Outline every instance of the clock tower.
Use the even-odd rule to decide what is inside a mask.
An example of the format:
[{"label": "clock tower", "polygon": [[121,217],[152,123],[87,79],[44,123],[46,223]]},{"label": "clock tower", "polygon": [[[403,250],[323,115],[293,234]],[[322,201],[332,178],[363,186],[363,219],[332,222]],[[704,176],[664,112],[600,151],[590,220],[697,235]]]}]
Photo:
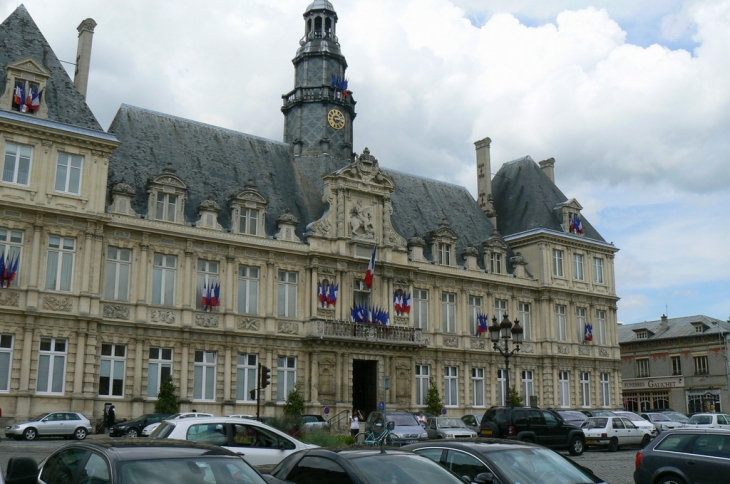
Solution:
[{"label": "clock tower", "polygon": [[293,61],[295,68],[295,85],[293,90],[283,96],[282,112],[285,116],[284,141],[292,146],[295,157],[307,157],[326,155],[341,160],[337,165],[343,166],[353,161],[353,121],[356,115],[354,108],[356,103],[348,89],[346,74],[347,62],[341,52],[336,32],[337,15],[329,0],[314,0],[307,8],[303,16],[305,23],[304,35],[300,42],[300,46]]}]

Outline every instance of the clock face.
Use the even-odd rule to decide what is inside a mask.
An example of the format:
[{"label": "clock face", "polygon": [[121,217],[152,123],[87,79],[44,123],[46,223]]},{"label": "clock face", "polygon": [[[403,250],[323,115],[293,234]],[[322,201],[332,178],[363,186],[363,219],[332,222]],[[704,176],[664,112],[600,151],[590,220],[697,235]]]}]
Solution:
[{"label": "clock face", "polygon": [[336,109],[331,109],[328,114],[328,121],[331,127],[338,130],[343,128],[345,125],[345,116],[340,110]]}]

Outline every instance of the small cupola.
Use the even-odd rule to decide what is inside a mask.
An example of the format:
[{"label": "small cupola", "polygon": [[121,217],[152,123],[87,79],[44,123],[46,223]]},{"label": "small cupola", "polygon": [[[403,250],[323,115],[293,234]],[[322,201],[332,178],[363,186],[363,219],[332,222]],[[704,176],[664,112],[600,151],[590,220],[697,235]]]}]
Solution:
[{"label": "small cupola", "polygon": [[337,43],[336,30],[336,25],[338,18],[332,3],[326,0],[314,0],[307,8],[304,14],[305,24],[305,35],[300,43],[302,44],[308,41],[321,39],[331,41]]},{"label": "small cupola", "polygon": [[462,251],[461,255],[465,262],[463,267],[468,270],[479,270],[477,259],[478,260],[479,251],[475,247],[469,246]]},{"label": "small cupola", "polygon": [[412,238],[408,240],[407,245],[410,260],[415,261],[425,261],[424,250],[426,246],[426,242],[420,237],[416,233]]},{"label": "small cupola", "polygon": [[296,228],[299,222],[296,216],[294,216],[288,208],[285,212],[276,219],[277,225],[277,232],[275,237],[280,240],[299,241],[298,237],[296,235]]},{"label": "small cupola", "polygon": [[111,205],[107,207],[107,212],[112,213],[133,216],[137,215],[132,206],[132,200],[136,193],[133,187],[125,181],[122,181],[114,186],[111,191],[112,199]]},{"label": "small cupola", "polygon": [[198,212],[199,218],[195,225],[198,227],[208,228],[216,230],[222,230],[222,226],[218,222],[217,217],[221,210],[220,206],[214,199],[213,195],[209,195],[207,199],[201,202],[198,206]]}]

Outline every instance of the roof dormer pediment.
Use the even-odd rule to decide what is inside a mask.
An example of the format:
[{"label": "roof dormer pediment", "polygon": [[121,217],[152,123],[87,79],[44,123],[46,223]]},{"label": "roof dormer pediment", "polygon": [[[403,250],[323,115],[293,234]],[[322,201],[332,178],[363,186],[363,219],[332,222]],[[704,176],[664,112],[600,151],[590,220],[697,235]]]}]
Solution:
[{"label": "roof dormer pediment", "polygon": [[176,173],[169,163],[168,166],[164,169],[162,174],[151,176],[148,181],[148,185],[159,185],[173,187],[180,190],[188,190],[188,185]]},{"label": "roof dormer pediment", "polygon": [[[38,76],[46,79],[50,76],[50,72],[46,70],[43,66],[32,58],[28,58],[17,62],[9,64],[6,67],[9,73],[16,71],[29,74],[33,76]],[[40,80],[25,76],[20,76],[30,80]]]},{"label": "roof dormer pediment", "polygon": [[365,148],[362,154],[358,156],[355,162],[339,170],[332,175],[325,177],[325,179],[332,178],[338,179],[346,184],[351,185],[356,184],[364,189],[368,185],[372,188],[378,188],[382,191],[392,192],[395,188],[393,180],[380,169],[377,159],[371,155],[369,149]]}]

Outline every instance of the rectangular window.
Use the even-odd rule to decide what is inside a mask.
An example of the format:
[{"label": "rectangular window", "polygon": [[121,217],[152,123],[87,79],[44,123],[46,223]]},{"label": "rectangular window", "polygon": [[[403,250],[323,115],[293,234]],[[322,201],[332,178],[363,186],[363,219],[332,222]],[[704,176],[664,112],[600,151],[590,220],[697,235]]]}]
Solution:
[{"label": "rectangular window", "polygon": [[53,338],[41,338],[39,352],[37,384],[36,389],[38,393],[48,393],[63,394],[65,386],[65,369],[67,353],[67,342],[65,339]]},{"label": "rectangular window", "polygon": [[297,287],[298,273],[295,272],[279,271],[278,298],[278,317],[295,318],[297,315]]},{"label": "rectangular window", "polygon": [[422,406],[426,404],[426,400],[428,393],[429,388],[430,372],[430,367],[427,365],[416,365],[416,381],[417,385],[416,392],[416,405]]},{"label": "rectangular window", "polygon": [[172,348],[149,347],[149,366],[148,375],[147,396],[151,398],[157,398],[158,396],[161,384],[165,379],[172,375],[173,353]]},{"label": "rectangular window", "polygon": [[607,337],[606,310],[596,310],[596,327],[594,333],[594,339],[596,339],[597,343],[601,345],[607,345]]},{"label": "rectangular window", "polygon": [[563,260],[563,256],[564,254],[562,250],[554,249],[553,252],[553,275],[557,277],[564,277]]},{"label": "rectangular window", "polygon": [[708,358],[705,354],[704,356],[697,356],[693,358],[694,360],[695,375],[708,375]]},{"label": "rectangular window", "polygon": [[472,384],[473,406],[480,407],[485,407],[485,372],[484,368],[472,368]]},{"label": "rectangular window", "polygon": [[277,402],[283,402],[287,400],[289,393],[294,390],[296,383],[296,357],[278,356],[277,379]]},{"label": "rectangular window", "polygon": [[679,356],[673,356],[671,357],[672,367],[672,375],[675,376],[682,376],[681,357]]},{"label": "rectangular window", "polygon": [[444,265],[451,265],[451,244],[438,243],[439,264]]},{"label": "rectangular window", "polygon": [[107,252],[106,269],[105,298],[108,300],[129,301],[129,289],[131,269],[132,253],[131,249],[120,248],[109,246]]},{"label": "rectangular window", "polygon": [[532,340],[531,315],[531,306],[529,303],[519,302],[519,320],[523,328],[523,339],[527,341]]},{"label": "rectangular window", "polygon": [[80,191],[82,175],[83,157],[79,155],[73,155],[65,153],[58,153],[58,159],[54,191],[80,195]]},{"label": "rectangular window", "polygon": [[446,333],[456,333],[456,294],[452,293],[444,293],[442,295],[442,313],[443,331]]},{"label": "rectangular window", "polygon": [[556,305],[556,318],[558,337],[558,341],[567,341],[567,332],[566,309],[566,305]]},{"label": "rectangular window", "polygon": [[9,276],[11,271],[15,269],[15,273],[10,284],[11,288],[19,285],[19,275],[21,268],[21,260],[24,235],[22,231],[0,228],[0,254],[4,259]]},{"label": "rectangular window", "polygon": [[107,396],[124,397],[124,385],[126,354],[126,345],[102,344],[100,364],[99,396]]},{"label": "rectangular window", "polygon": [[428,290],[414,289],[413,297],[413,301],[414,323],[415,327],[424,330],[428,330]]},{"label": "rectangular window", "polygon": [[469,296],[469,319],[470,335],[477,335],[478,316],[482,311],[482,297],[476,296]]},{"label": "rectangular window", "polygon": [[355,279],[353,286],[353,298],[354,306],[364,307],[365,306],[369,306],[370,296],[370,290],[367,286],[363,280]]},{"label": "rectangular window", "polygon": [[178,196],[173,194],[168,194],[159,192],[157,193],[156,208],[156,212],[155,219],[160,220],[174,222],[176,221],[176,219]]},{"label": "rectangular window", "polygon": [[40,85],[36,82],[28,81],[16,78],[14,85],[14,93],[18,93],[20,95],[12,97],[12,110],[21,112],[27,115],[35,115],[39,110],[43,94],[40,89]]},{"label": "rectangular window", "polygon": [[587,322],[587,309],[579,307],[580,308],[576,308],[576,312],[578,331],[579,331],[578,340],[579,341],[583,342],[585,337],[585,329]]},{"label": "rectangular window", "polygon": [[495,299],[495,316],[497,319],[497,323],[500,324],[507,312],[507,300],[501,299]]},{"label": "rectangular window", "polygon": [[559,405],[562,407],[570,407],[570,377],[568,371],[559,371]]},{"label": "rectangular window", "polygon": [[[217,284],[219,284],[219,273],[220,265],[218,261],[214,261],[199,259],[197,262],[197,270],[196,303],[196,309],[206,309],[203,299],[203,289],[207,286],[209,297],[214,295],[213,293]],[[209,305],[208,309],[212,309],[211,301],[207,300]]]},{"label": "rectangular window", "polygon": [[9,334],[2,334],[0,337],[0,392],[8,392],[10,389],[10,380],[13,358],[14,335]]},{"label": "rectangular window", "polygon": [[507,374],[505,369],[497,369],[497,405],[506,405],[506,397],[507,393],[506,386],[506,374]]},{"label": "rectangular window", "polygon": [[502,272],[502,254],[493,252],[490,252],[490,273],[501,274]]},{"label": "rectangular window", "polygon": [[258,355],[252,354],[238,354],[237,361],[237,378],[236,397],[237,401],[256,401],[251,396],[250,392],[258,387],[257,383],[258,373]]},{"label": "rectangular window", "polygon": [[576,280],[583,281],[584,279],[584,254],[573,254],[574,264],[574,277]]},{"label": "rectangular window", "polygon": [[650,377],[649,360],[648,358],[646,359],[636,359],[636,377]]},{"label": "rectangular window", "polygon": [[590,388],[590,372],[581,372],[580,376],[581,398],[581,403],[583,407],[591,407]]},{"label": "rectangular window", "polygon": [[598,284],[604,284],[603,260],[602,258],[594,258],[594,282]]},{"label": "rectangular window", "polygon": [[259,268],[240,265],[239,268],[238,291],[238,313],[258,314],[259,276]]},{"label": "rectangular window", "polygon": [[248,234],[253,235],[257,235],[258,225],[259,211],[254,209],[246,209],[242,208],[240,212],[240,221],[239,229],[240,233]]},{"label": "rectangular window", "polygon": [[601,383],[601,389],[602,407],[610,407],[611,405],[610,373],[601,373],[600,377]]},{"label": "rectangular window", "polygon": [[174,305],[175,299],[176,270],[177,266],[177,257],[173,255],[169,255],[154,253],[153,276],[152,301],[153,304],[170,306]]},{"label": "rectangular window", "polygon": [[444,403],[445,406],[459,406],[458,397],[458,367],[454,366],[447,366],[444,370],[444,382],[445,386]]},{"label": "rectangular window", "polygon": [[530,405],[530,397],[535,395],[534,386],[534,371],[530,370],[523,370],[522,373],[522,383],[523,403],[525,406]]},{"label": "rectangular window", "polygon": [[73,270],[75,253],[75,239],[68,237],[50,236],[47,262],[46,283],[46,289],[61,291],[70,291],[72,287]]},{"label": "rectangular window", "polygon": [[194,362],[194,394],[193,398],[197,400],[215,401],[216,379],[216,365],[217,355],[215,351],[206,351],[196,350]]},{"label": "rectangular window", "polygon": [[3,182],[21,185],[29,185],[31,165],[33,154],[33,148],[30,146],[20,145],[8,142],[6,144],[3,171]]}]

